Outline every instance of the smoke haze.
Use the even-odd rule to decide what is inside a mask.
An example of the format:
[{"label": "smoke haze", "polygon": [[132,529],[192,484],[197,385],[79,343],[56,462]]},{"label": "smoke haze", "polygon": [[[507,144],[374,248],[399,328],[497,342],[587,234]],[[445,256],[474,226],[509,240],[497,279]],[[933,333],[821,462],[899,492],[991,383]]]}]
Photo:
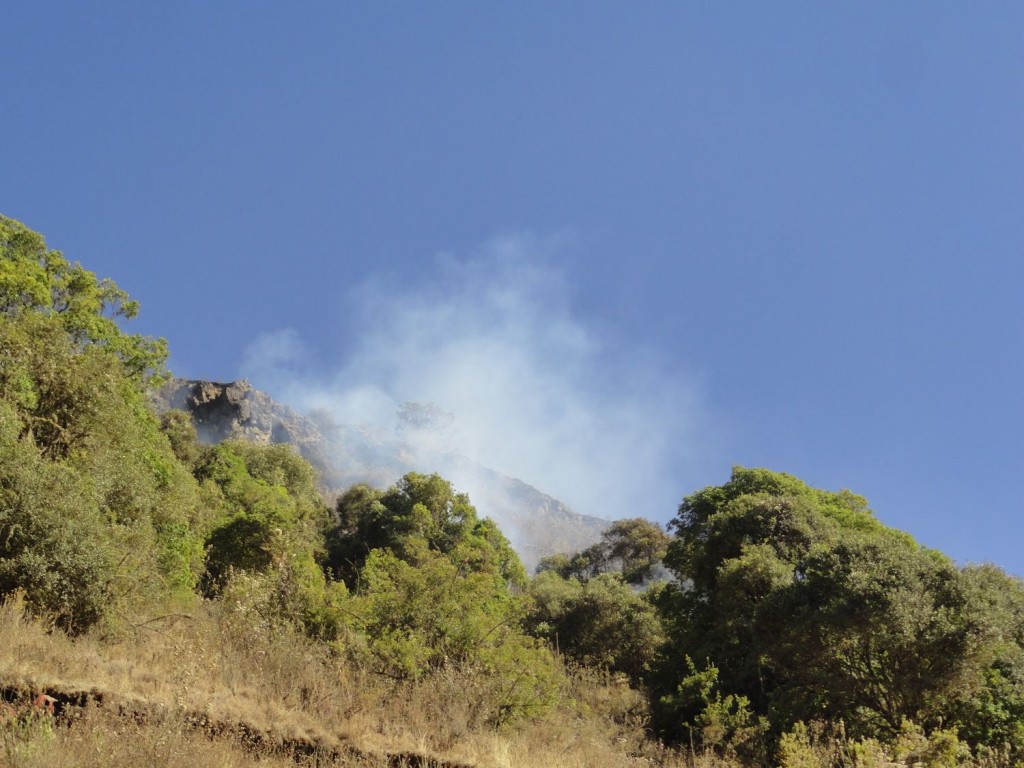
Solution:
[{"label": "smoke haze", "polygon": [[[299,410],[327,412],[335,423],[366,426],[401,438],[413,447],[417,468],[428,473],[447,465],[439,456],[454,452],[507,475],[518,478],[563,501],[578,512],[610,519],[639,515],[664,521],[671,517],[682,495],[691,491],[711,455],[705,410],[698,385],[656,352],[633,345],[626,348],[601,337],[571,310],[571,285],[554,263],[559,243],[518,235],[494,239],[468,258],[438,255],[430,278],[418,286],[379,276],[361,285],[347,299],[352,309],[346,361],[326,376],[316,354],[293,329],[284,329],[260,336],[246,350],[242,371],[254,384]],[[417,419],[398,419],[404,403],[430,404],[413,414]]]}]

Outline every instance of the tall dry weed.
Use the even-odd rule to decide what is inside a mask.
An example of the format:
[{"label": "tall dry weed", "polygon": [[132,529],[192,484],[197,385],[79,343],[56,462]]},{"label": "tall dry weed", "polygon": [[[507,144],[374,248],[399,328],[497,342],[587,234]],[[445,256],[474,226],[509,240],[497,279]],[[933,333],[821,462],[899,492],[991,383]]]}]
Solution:
[{"label": "tall dry weed", "polygon": [[[55,688],[104,691],[106,704],[91,709],[70,729],[58,729],[51,741],[40,740],[7,760],[10,765],[29,766],[59,764],[121,766],[144,764],[178,766],[285,765],[280,755],[244,749],[228,738],[210,741],[209,730],[197,730],[188,718],[200,712],[212,723],[232,724],[273,735],[266,743],[311,742],[338,749],[335,764],[359,766],[400,764],[399,754],[415,754],[440,766],[446,761],[484,767],[613,768],[695,765],[647,736],[644,698],[616,678],[583,670],[566,670],[558,704],[545,715],[496,728],[485,715],[502,682],[480,671],[447,668],[419,681],[399,681],[373,674],[347,661],[343,649],[312,640],[286,625],[275,622],[242,599],[200,603],[188,614],[148,620],[114,641],[88,636],[72,639],[29,616],[16,598],[0,605],[0,668],[6,684],[18,683],[34,689]],[[146,711],[141,721],[123,713]]]}]

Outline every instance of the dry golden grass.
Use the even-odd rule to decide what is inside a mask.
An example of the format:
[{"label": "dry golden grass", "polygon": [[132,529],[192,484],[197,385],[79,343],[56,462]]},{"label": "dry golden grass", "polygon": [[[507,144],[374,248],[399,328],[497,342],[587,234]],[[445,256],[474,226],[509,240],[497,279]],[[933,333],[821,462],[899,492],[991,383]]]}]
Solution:
[{"label": "dry golden grass", "polygon": [[[739,765],[709,752],[695,755],[670,750],[648,736],[643,696],[619,681],[591,671],[568,671],[557,707],[543,715],[500,728],[489,726],[485,713],[498,680],[448,669],[418,682],[400,682],[377,676],[344,661],[344,655],[264,618],[241,601],[197,604],[189,614],[151,620],[128,629],[118,641],[93,637],[70,638],[27,616],[17,598],[0,605],[0,693],[17,700],[15,708],[0,704],[0,766],[14,768],[66,765],[118,768],[154,767],[209,768],[310,766],[372,768],[735,768]],[[825,738],[795,746],[782,768],[831,768],[848,744]],[[54,719],[31,709],[31,698],[42,691],[89,704],[73,709],[73,725],[65,714]],[[888,749],[860,749],[856,768],[892,768]],[[1009,758],[995,754],[983,760],[957,760],[956,765],[978,768],[1009,768]]]},{"label": "dry golden grass", "polygon": [[266,620],[242,603],[206,603],[189,613],[136,625],[117,642],[90,637],[72,639],[27,616],[16,598],[0,606],[0,685],[32,692],[97,692],[97,697],[70,728],[60,726],[27,737],[5,730],[5,765],[187,766],[294,765],[398,766],[405,765],[572,768],[699,765],[711,768],[712,760],[688,761],[646,737],[643,699],[627,686],[594,674],[568,674],[561,705],[540,718],[497,729],[488,725],[482,713],[494,681],[449,670],[417,683],[392,681],[356,668],[326,646]]},{"label": "dry golden grass", "polygon": [[229,739],[212,739],[193,733],[182,720],[171,715],[151,722],[139,723],[92,706],[86,708],[73,727],[57,727],[41,728],[29,738],[9,736],[5,739],[0,757],[0,764],[14,768],[42,768],[56,765],[91,766],[98,768],[115,768],[131,766],[166,766],[176,768],[242,768],[246,766],[259,766],[267,768],[283,768],[297,764],[289,755],[261,753],[243,747]]}]

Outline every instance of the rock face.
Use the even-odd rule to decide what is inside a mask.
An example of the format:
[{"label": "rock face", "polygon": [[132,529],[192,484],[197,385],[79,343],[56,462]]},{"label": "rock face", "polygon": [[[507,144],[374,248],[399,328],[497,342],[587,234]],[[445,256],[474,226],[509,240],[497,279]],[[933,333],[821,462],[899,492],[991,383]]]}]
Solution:
[{"label": "rock face", "polygon": [[558,500],[517,479],[511,478],[452,452],[438,452],[425,455],[396,434],[368,426],[333,423],[326,414],[303,415],[254,388],[245,380],[227,383],[173,379],[153,397],[158,410],[177,409],[189,412],[202,442],[215,443],[229,439],[242,439],[266,444],[290,443],[320,471],[324,487],[334,495],[358,482],[384,488],[409,471],[438,472],[451,481],[458,490],[467,492],[481,515],[493,518],[513,543],[527,568],[532,570],[541,557],[561,551],[575,552],[595,542],[609,521],[577,513]]},{"label": "rock face", "polygon": [[210,443],[239,438],[263,443],[280,442],[292,442],[291,435],[314,439],[318,433],[314,423],[272,400],[269,396],[252,388],[246,380],[227,383],[174,379],[160,391],[159,398],[164,407],[184,410],[190,413],[201,440]]}]

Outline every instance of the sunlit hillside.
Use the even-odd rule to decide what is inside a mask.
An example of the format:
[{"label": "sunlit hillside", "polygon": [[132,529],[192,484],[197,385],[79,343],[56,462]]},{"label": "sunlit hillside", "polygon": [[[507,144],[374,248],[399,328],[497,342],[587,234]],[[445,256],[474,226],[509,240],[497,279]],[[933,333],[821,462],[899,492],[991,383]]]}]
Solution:
[{"label": "sunlit hillside", "polygon": [[459,486],[442,475],[407,471],[389,484],[358,483],[330,494],[321,473],[290,444],[226,434],[201,442],[194,410],[156,410],[153,393],[168,381],[166,344],[124,329],[140,308],[123,290],[46,246],[42,236],[13,219],[0,217],[0,761],[11,766],[259,765],[610,768],[620,766],[949,767],[1006,768],[1024,762],[1024,583],[993,565],[963,566],[879,521],[864,498],[848,490],[823,490],[769,469],[736,467],[723,485],[688,490],[668,529],[639,516],[614,521],[587,547],[545,555],[529,573],[509,537]]}]

